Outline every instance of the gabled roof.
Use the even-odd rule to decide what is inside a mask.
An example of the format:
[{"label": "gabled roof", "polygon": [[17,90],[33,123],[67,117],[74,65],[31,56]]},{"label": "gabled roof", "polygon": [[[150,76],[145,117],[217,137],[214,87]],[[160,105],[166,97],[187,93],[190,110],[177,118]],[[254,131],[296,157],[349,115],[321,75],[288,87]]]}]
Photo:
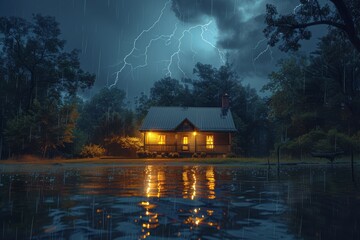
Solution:
[{"label": "gabled roof", "polygon": [[237,131],[235,127],[230,109],[226,115],[222,115],[222,109],[218,107],[151,107],[148,112],[145,118],[141,127],[140,126],[140,131],[147,131],[151,130],[156,131],[173,131],[186,119],[192,123],[198,131],[215,131],[232,132]]}]

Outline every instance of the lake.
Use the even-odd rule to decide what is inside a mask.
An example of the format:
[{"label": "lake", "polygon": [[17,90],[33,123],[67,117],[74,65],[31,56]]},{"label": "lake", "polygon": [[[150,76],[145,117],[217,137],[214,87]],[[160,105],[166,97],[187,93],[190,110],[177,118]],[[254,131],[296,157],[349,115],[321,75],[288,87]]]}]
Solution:
[{"label": "lake", "polygon": [[[0,182],[0,239],[168,239],[360,239],[360,190],[352,181],[350,168],[346,165],[305,165],[281,167],[279,179],[276,167],[257,166],[189,165],[185,166],[156,165],[121,166],[97,165],[85,166],[65,166],[29,167],[22,165],[11,170],[0,166],[1,175]],[[356,171],[358,177],[360,172]]]}]

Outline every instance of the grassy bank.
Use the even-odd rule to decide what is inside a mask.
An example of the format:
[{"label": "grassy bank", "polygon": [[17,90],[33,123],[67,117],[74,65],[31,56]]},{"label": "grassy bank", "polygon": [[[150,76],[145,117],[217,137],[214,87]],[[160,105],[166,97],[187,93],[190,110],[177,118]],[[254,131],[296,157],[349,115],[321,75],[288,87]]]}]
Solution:
[{"label": "grassy bank", "polygon": [[[97,164],[126,165],[159,164],[173,165],[194,164],[202,164],[225,165],[277,165],[277,158],[132,158],[134,159],[126,158],[109,157],[93,158],[60,159],[46,159],[26,156],[21,158],[5,160],[0,161],[1,164],[35,164],[52,165],[91,164]],[[280,164],[285,165],[308,164],[326,164],[330,163],[327,159],[309,158],[301,160],[299,159],[293,159],[285,158],[280,160]],[[334,164],[344,164],[350,162],[350,158],[345,157],[334,160]]]}]

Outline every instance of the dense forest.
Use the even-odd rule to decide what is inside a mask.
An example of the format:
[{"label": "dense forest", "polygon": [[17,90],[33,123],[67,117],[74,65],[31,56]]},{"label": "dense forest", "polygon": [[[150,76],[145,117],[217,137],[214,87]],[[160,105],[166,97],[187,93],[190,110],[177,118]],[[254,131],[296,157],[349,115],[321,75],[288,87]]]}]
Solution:
[{"label": "dense forest", "polygon": [[[131,155],[129,149],[137,150],[141,145],[141,138],[138,129],[150,106],[196,106],[216,107],[221,105],[221,96],[226,93],[231,96],[231,111],[238,131],[235,135],[232,148],[234,154],[238,156],[270,156],[278,146],[289,157],[299,158],[308,157],[311,151],[341,151],[347,154],[358,152],[360,144],[360,42],[356,34],[360,29],[359,12],[347,12],[352,18],[348,20],[340,5],[337,18],[326,8],[311,8],[318,10],[310,12],[305,5],[298,13],[287,16],[278,15],[275,7],[268,4],[266,16],[267,27],[264,31],[272,47],[279,43],[282,51],[293,51],[278,63],[278,67],[270,74],[261,94],[249,86],[243,84],[230,62],[218,68],[206,64],[198,63],[193,67],[194,79],[174,79],[166,76],[154,83],[149,94],[141,93],[134,99],[135,107],[130,107],[125,92],[119,88],[103,88],[89,100],[80,99],[82,91],[93,86],[96,75],[83,71],[80,65],[79,50],[74,50],[69,52],[65,50],[65,41],[61,39],[59,25],[54,18],[35,15],[31,21],[16,17],[0,18],[1,52],[0,61],[0,159],[17,157],[29,154],[47,158],[58,157],[68,158],[81,156],[110,155]],[[306,28],[318,24],[330,25],[328,32],[319,40],[315,51],[310,53],[299,53],[301,40],[311,38],[311,32]],[[360,10],[357,1],[351,1],[355,9]],[[339,22],[331,22],[339,18]]]}]

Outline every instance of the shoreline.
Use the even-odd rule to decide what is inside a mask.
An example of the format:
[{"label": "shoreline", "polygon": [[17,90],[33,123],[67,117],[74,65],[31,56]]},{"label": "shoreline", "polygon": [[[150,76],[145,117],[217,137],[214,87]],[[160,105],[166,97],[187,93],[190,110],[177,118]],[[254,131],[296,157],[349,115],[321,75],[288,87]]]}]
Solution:
[{"label": "shoreline", "polygon": [[[33,170],[37,168],[54,168],[65,167],[74,168],[97,167],[119,167],[124,166],[124,167],[152,165],[175,166],[191,166],[195,165],[204,166],[210,165],[217,166],[251,167],[277,167],[277,159],[257,158],[133,158],[135,159],[127,158],[119,158],[109,157],[107,158],[95,158],[73,159],[34,159],[36,158],[28,159],[18,159],[4,160],[0,161],[0,169],[4,170],[29,168]],[[340,159],[336,160],[332,163],[325,159],[312,159],[310,158],[305,160],[289,159],[280,160],[280,166],[289,166],[322,165],[327,166],[350,165],[351,163],[350,159]],[[360,164],[355,158],[354,167]]]}]

